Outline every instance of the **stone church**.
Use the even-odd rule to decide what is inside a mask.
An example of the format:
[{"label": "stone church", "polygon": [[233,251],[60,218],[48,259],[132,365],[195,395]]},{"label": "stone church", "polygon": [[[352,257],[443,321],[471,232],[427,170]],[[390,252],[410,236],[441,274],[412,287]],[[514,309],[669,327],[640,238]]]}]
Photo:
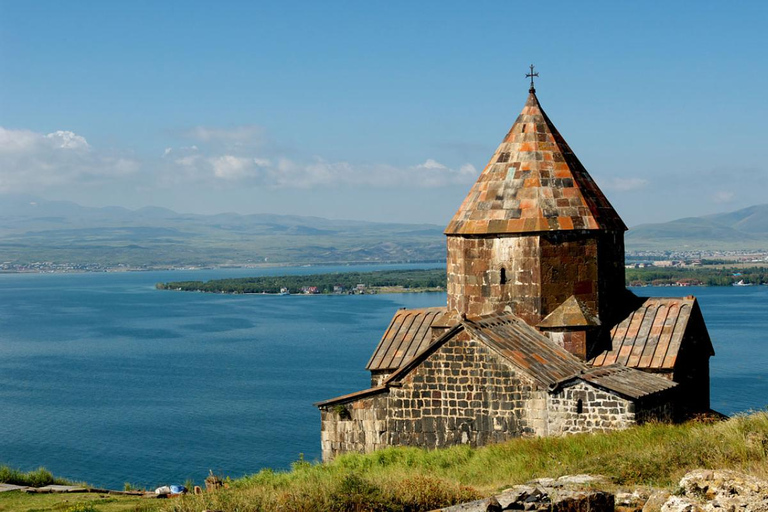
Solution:
[{"label": "stone church", "polygon": [[709,409],[709,358],[715,354],[696,298],[637,297],[625,287],[624,236],[627,227],[541,107],[532,84],[526,104],[447,227],[447,307],[397,310],[366,367],[371,373],[371,388],[315,404],[321,410],[321,442],[324,461],[347,451],[368,452],[394,444],[433,448],[461,444],[477,446],[523,436],[547,436],[618,429],[649,421],[673,421]]}]

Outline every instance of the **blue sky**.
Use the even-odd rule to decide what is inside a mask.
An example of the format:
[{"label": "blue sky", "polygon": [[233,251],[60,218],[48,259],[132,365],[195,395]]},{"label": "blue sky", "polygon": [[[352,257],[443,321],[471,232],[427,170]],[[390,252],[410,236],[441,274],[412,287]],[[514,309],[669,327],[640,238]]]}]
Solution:
[{"label": "blue sky", "polygon": [[629,225],[730,210],[767,201],[768,171],[765,165],[768,8],[764,2],[232,2],[0,2],[0,193],[26,193],[49,199],[65,199],[91,206],[162,206],[185,212],[286,213],[384,221],[447,223],[519,112],[527,95],[526,67],[533,62],[540,73],[536,88],[543,108]]}]

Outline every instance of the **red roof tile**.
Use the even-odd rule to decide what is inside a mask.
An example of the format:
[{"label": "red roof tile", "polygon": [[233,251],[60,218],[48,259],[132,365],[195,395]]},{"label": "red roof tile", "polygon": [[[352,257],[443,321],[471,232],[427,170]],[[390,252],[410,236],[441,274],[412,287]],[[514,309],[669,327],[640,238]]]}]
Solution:
[{"label": "red roof tile", "polygon": [[626,226],[542,109],[534,92],[529,95],[523,110],[445,230],[446,235],[477,235],[570,230],[627,230]]},{"label": "red roof tile", "polygon": [[429,345],[432,340],[430,327],[434,321],[446,311],[445,306],[419,309],[402,309],[397,311],[394,316],[366,367],[367,370],[395,370]]},{"label": "red roof tile", "polygon": [[677,386],[677,383],[660,376],[619,365],[610,365],[605,367],[592,368],[570,379],[562,381],[559,385],[578,379],[594,385],[617,393],[626,397],[637,399],[669,390]]},{"label": "red roof tile", "polygon": [[468,319],[461,323],[470,335],[488,345],[520,370],[545,386],[550,386],[587,368],[585,364],[575,356],[514,315],[493,314],[474,319]]},{"label": "red roof tile", "polygon": [[[617,363],[629,367],[643,369],[670,370],[674,368],[680,351],[683,339],[692,317],[703,325],[703,320],[694,296],[679,298],[662,298],[658,297],[641,299],[641,304],[611,330],[612,348],[599,354],[588,363],[594,366],[605,366]],[[705,343],[709,344],[709,352],[714,354],[705,327],[702,331],[706,337]]]}]

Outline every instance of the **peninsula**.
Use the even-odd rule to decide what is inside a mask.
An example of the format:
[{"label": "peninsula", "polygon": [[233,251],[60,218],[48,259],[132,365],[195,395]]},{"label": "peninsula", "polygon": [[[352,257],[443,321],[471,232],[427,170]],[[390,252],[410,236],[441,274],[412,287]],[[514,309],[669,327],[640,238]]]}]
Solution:
[{"label": "peninsula", "polygon": [[323,274],[268,276],[200,281],[188,281],[157,283],[156,288],[162,290],[191,291],[214,293],[241,294],[358,294],[385,293],[426,292],[445,291],[446,282],[444,269],[417,269],[415,270],[392,270],[365,272],[331,273]]}]

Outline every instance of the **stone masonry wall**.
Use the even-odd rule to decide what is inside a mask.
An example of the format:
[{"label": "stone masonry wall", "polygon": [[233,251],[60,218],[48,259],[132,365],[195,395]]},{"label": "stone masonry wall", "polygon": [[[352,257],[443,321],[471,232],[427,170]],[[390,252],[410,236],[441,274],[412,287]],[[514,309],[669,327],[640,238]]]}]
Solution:
[{"label": "stone masonry wall", "polygon": [[389,445],[407,445],[433,448],[461,444],[479,446],[516,437],[535,434],[546,426],[546,392],[536,390],[533,383],[516,372],[495,353],[484,345],[470,339],[464,332],[447,342],[408,375],[402,382],[402,387],[390,389],[390,399],[387,419],[388,441]]},{"label": "stone masonry wall", "polygon": [[322,457],[324,461],[329,461],[339,454],[346,452],[355,452],[368,453],[387,445],[386,433],[387,393],[381,394],[344,404],[334,405],[321,408],[321,441]]},{"label": "stone masonry wall", "polygon": [[[635,407],[634,403],[619,396],[592,386],[582,381],[578,381],[574,384],[549,395],[548,435],[558,435],[624,429],[635,424]],[[581,401],[581,411],[579,411],[579,401]]]},{"label": "stone masonry wall", "polygon": [[572,295],[579,299],[593,312],[598,313],[598,244],[596,238],[592,237],[576,236],[572,234],[554,233],[542,237],[540,244],[541,258],[541,285],[542,295],[540,315],[542,319],[553,311]]},{"label": "stone masonry wall", "polygon": [[653,421],[668,423],[675,421],[675,403],[671,400],[656,400],[651,399],[639,402],[636,406],[636,423],[641,424]]},{"label": "stone masonry wall", "polygon": [[384,382],[392,373],[391,371],[387,370],[371,371],[371,387],[376,387],[381,386]]},{"label": "stone masonry wall", "polygon": [[531,325],[535,325],[573,294],[603,319],[613,315],[613,307],[622,297],[625,289],[623,233],[574,231],[543,233],[539,235],[496,237],[447,236],[448,310],[473,316],[501,312],[507,307]]},{"label": "stone masonry wall", "polygon": [[[539,253],[539,236],[475,238],[448,236],[447,241],[447,278],[448,310],[473,316],[505,311],[505,306],[510,306],[513,312],[530,323],[539,317],[541,291],[538,259]],[[503,267],[505,276],[500,273]]]},{"label": "stone masonry wall", "polygon": [[622,308],[626,295],[624,232],[608,232],[600,235],[598,246],[598,263],[599,269],[598,292],[600,299],[598,314],[605,325],[609,325],[623,313]]}]

